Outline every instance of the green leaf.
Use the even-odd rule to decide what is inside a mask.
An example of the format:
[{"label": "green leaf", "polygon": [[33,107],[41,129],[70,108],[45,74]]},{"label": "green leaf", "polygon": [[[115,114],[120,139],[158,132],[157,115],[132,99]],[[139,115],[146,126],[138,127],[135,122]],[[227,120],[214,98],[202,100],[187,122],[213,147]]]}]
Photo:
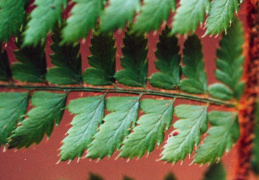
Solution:
[{"label": "green leaf", "polygon": [[124,47],[122,48],[122,52],[124,56],[120,59],[121,61],[121,65],[124,70],[121,70],[116,73],[114,77],[120,83],[127,86],[140,87],[144,87],[146,86],[146,82],[148,70],[148,66],[147,55],[148,51],[146,47],[147,47],[147,39],[145,39],[144,35],[138,35],[135,33],[129,33],[130,29],[128,29],[123,40],[124,44]]},{"label": "green leaf", "polygon": [[204,63],[203,58],[202,47],[201,42],[197,36],[198,35],[193,35],[188,37],[186,41],[184,42],[184,46],[183,55],[184,53],[183,61],[185,65],[182,69],[183,69],[183,73],[186,78],[186,79],[181,80],[179,85],[182,91],[189,93],[198,94],[205,94],[207,90],[207,76],[204,70]]},{"label": "green leaf", "polygon": [[99,33],[94,32],[93,34],[93,38],[91,40],[92,46],[90,47],[90,51],[92,55],[92,56],[88,57],[89,62],[88,62],[91,67],[86,70],[83,75],[83,79],[87,84],[94,85],[102,86],[105,85],[112,85],[115,81],[114,77],[113,77],[115,73],[115,63],[116,55],[115,40],[112,34],[110,33]]},{"label": "green leaf", "polygon": [[101,31],[113,31],[118,28],[123,29],[125,26],[127,22],[131,22],[135,14],[135,12],[138,12],[140,8],[140,1],[138,0],[110,0],[109,2],[109,6],[106,8],[104,12],[101,16]]},{"label": "green leaf", "polygon": [[162,32],[160,36],[159,37],[159,42],[157,45],[157,50],[155,53],[157,60],[155,63],[156,68],[161,72],[156,73],[152,74],[152,75],[149,80],[150,84],[154,87],[165,89],[176,89],[181,77],[181,68],[179,62],[180,64],[181,57],[179,53],[180,49],[178,42],[178,40],[175,36],[171,36],[169,37],[170,30],[167,26]]},{"label": "green leaf", "polygon": [[45,45],[38,44],[38,45],[34,47],[30,46],[22,47],[22,40],[21,42],[22,37],[19,37],[16,41],[16,45],[18,48],[18,50],[14,51],[15,57],[19,62],[14,63],[12,67],[11,67],[14,79],[16,79],[23,82],[33,82],[38,83],[43,82],[45,81],[46,69],[47,68],[45,54]]},{"label": "green leaf", "polygon": [[61,23],[62,15],[62,7],[66,8],[67,0],[36,0],[33,4],[37,6],[36,7],[32,12],[30,16],[31,18],[27,25],[27,29],[25,31],[24,45],[37,45],[39,42],[44,43],[46,38],[47,33],[53,30],[55,23],[57,22]]},{"label": "green leaf", "polygon": [[209,121],[212,126],[207,132],[209,136],[205,138],[204,143],[200,145],[197,151],[196,152],[194,159],[194,163],[200,164],[204,164],[208,162],[210,163],[214,162],[216,158],[219,159],[221,158],[225,150],[227,153],[238,139],[239,137],[239,126],[237,117],[237,113],[229,112],[218,111],[214,111],[209,113],[208,117]]},{"label": "green leaf", "polygon": [[243,74],[243,68],[244,58],[242,52],[243,52],[243,48],[242,48],[244,41],[242,26],[239,20],[237,19],[236,19],[228,30],[228,33],[222,36],[222,38],[220,41],[220,47],[217,51],[217,58],[216,63],[217,69],[215,73],[217,79],[225,84],[230,88],[233,93],[233,98],[239,100],[243,92],[244,88],[244,82],[240,82],[241,79]]},{"label": "green leaf", "polygon": [[208,13],[210,8],[210,0],[181,0],[180,3],[180,7],[177,9],[176,14],[174,17],[174,21],[172,25],[173,28],[172,31],[173,34],[177,33],[182,34],[187,34],[191,31],[193,31],[194,32],[197,28],[199,24],[203,23],[203,22],[205,18],[205,12]]},{"label": "green leaf", "polygon": [[89,157],[93,159],[97,158],[102,159],[105,155],[111,156],[116,148],[120,149],[123,139],[130,133],[131,127],[134,127],[138,117],[139,105],[139,97],[132,97],[128,96],[126,97],[111,97],[107,99],[106,103],[106,107],[108,111],[113,112],[105,116],[104,120],[104,124],[100,125],[100,129],[94,137],[94,139],[92,142],[88,151],[87,157]]},{"label": "green leaf", "polygon": [[146,99],[141,102],[140,106],[142,111],[147,114],[140,117],[138,121],[138,125],[134,128],[132,133],[124,140],[120,155],[118,156],[125,158],[132,158],[136,156],[141,157],[148,151],[148,154],[154,150],[156,143],[160,145],[164,139],[164,131],[170,127],[173,117],[173,107],[174,101],[170,100],[164,100]]},{"label": "green leaf", "polygon": [[53,43],[51,46],[51,50],[52,50],[54,54],[50,55],[52,64],[56,66],[49,69],[46,76],[46,80],[53,84],[59,84],[63,85],[74,84],[79,84],[82,82],[81,73],[82,73],[81,68],[81,57],[79,53],[80,48],[80,44],[79,43],[75,44],[68,44],[60,45],[61,41],[61,33],[60,33],[62,26],[56,26],[53,33],[52,38]]},{"label": "green leaf", "polygon": [[219,163],[215,163],[211,164],[207,170],[206,170],[203,180],[225,180],[226,178],[226,171],[223,164],[220,161]]},{"label": "green leaf", "polygon": [[89,146],[92,141],[93,137],[97,132],[98,127],[101,123],[103,119],[104,115],[105,103],[105,95],[100,96],[96,96],[77,99],[70,102],[67,108],[72,113],[76,115],[71,123],[72,127],[67,132],[68,136],[63,140],[63,146],[59,149],[61,149],[61,161],[72,160],[77,157],[80,158],[83,154],[85,149],[89,147]]},{"label": "green leaf", "polygon": [[130,177],[125,176],[124,175],[123,180],[134,180],[134,179]]},{"label": "green leaf", "polygon": [[207,129],[207,108],[206,106],[184,105],[180,105],[176,107],[175,108],[175,113],[179,120],[173,125],[176,130],[172,132],[172,136],[168,138],[167,143],[164,147],[164,149],[162,153],[162,157],[161,159],[166,161],[175,163],[180,160],[184,160],[187,154],[191,154],[195,145],[196,146],[200,143],[201,137],[201,136]]},{"label": "green leaf", "polygon": [[103,5],[104,1],[102,0],[72,0],[76,3],[72,10],[72,15],[68,18],[67,22],[67,26],[64,28],[63,33],[63,42],[66,43],[72,43],[79,40],[81,38],[85,38],[88,34],[91,29],[95,28],[96,23],[97,19],[100,15],[103,9]]},{"label": "green leaf", "polygon": [[39,144],[43,138],[45,134],[49,137],[53,131],[54,121],[58,125],[62,118],[66,101],[67,94],[62,93],[40,92],[35,92],[32,97],[31,102],[34,108],[30,110],[27,114],[27,118],[23,121],[22,121],[20,126],[12,132],[10,139],[9,145],[8,149],[15,148],[19,149],[23,147],[27,148],[34,143]]},{"label": "green leaf", "polygon": [[26,112],[28,101],[28,93],[23,93],[5,92],[1,92],[0,95],[0,145],[6,145],[7,143],[7,139],[15,128],[17,124],[17,122],[21,121],[23,118],[23,116]]},{"label": "green leaf", "polygon": [[0,42],[4,42],[2,41],[8,42],[10,37],[12,36],[16,36],[18,34],[21,27],[24,23],[25,19],[25,14],[26,14],[25,10],[25,6],[27,3],[26,1],[22,0],[1,0],[0,3]]},{"label": "green leaf", "polygon": [[208,91],[209,93],[212,97],[221,99],[225,100],[229,100],[233,98],[233,93],[228,87],[223,84],[217,83],[214,84],[209,86]]},{"label": "green leaf", "polygon": [[175,4],[175,0],[144,0],[144,4],[141,8],[141,12],[140,13],[137,17],[136,22],[134,25],[133,29],[135,32],[142,33],[149,32],[153,30],[158,30],[162,22],[166,22],[169,16],[171,10],[174,10],[176,5]]},{"label": "green leaf", "polygon": [[209,16],[206,22],[206,27],[207,29],[206,34],[212,34],[212,35],[216,34],[220,34],[222,31],[223,30],[227,30],[227,29],[233,20],[234,16],[234,13],[237,13],[239,7],[239,3],[238,0],[213,0],[211,4],[211,8],[209,12]]},{"label": "green leaf", "polygon": [[11,81],[12,79],[12,75],[9,63],[7,54],[5,50],[3,51],[2,52],[0,48],[0,81]]}]

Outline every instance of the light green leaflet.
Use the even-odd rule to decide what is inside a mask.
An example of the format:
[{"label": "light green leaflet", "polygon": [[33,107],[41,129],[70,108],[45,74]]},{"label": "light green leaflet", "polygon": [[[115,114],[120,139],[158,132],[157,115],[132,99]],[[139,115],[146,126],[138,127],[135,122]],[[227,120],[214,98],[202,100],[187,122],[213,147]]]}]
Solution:
[{"label": "light green leaflet", "polygon": [[62,140],[63,144],[61,148],[61,161],[72,160],[76,157],[80,158],[84,152],[85,149],[89,147],[89,146],[92,141],[93,137],[97,132],[98,127],[101,123],[103,119],[104,115],[105,103],[105,95],[100,96],[96,96],[77,99],[70,102],[67,108],[72,113],[76,115],[71,123],[72,126],[67,133],[68,135],[63,141]]},{"label": "light green leaflet", "polygon": [[184,54],[183,61],[185,65],[182,69],[183,73],[186,78],[182,80],[181,80],[179,85],[182,91],[195,94],[205,94],[207,90],[207,76],[204,70],[204,63],[203,58],[202,47],[201,42],[197,35],[190,35],[184,43],[184,47],[183,54]]},{"label": "light green leaflet", "polygon": [[200,22],[202,24],[205,18],[205,12],[208,13],[210,8],[210,0],[181,0],[180,3],[180,7],[177,9],[176,14],[174,17],[174,20],[172,26],[172,32],[173,34],[177,33],[182,34],[187,34],[191,31],[193,31],[194,32],[197,28]]},{"label": "light green leaflet", "polygon": [[2,41],[8,42],[10,37],[14,35],[16,36],[18,34],[21,27],[24,23],[25,17],[25,7],[27,3],[27,1],[23,0],[1,0],[0,3],[0,42],[4,42]]},{"label": "light green leaflet", "polygon": [[168,138],[167,142],[162,153],[162,157],[161,159],[166,161],[175,163],[180,160],[184,160],[187,154],[191,154],[193,150],[194,146],[196,146],[200,143],[201,137],[201,136],[207,129],[207,108],[206,106],[184,105],[180,105],[176,107],[175,108],[175,113],[179,120],[173,125],[175,129],[176,130],[172,132],[172,136]]},{"label": "light green leaflet", "polygon": [[176,89],[181,77],[181,68],[180,63],[181,57],[179,53],[180,49],[178,42],[178,39],[174,36],[169,36],[170,30],[167,26],[162,32],[160,36],[159,37],[159,41],[157,44],[157,50],[155,53],[157,60],[156,62],[155,60],[155,64],[156,68],[161,72],[155,73],[153,73],[149,79],[150,84],[154,87],[171,90],[172,89]]},{"label": "light green leaflet", "polygon": [[141,8],[141,12],[140,13],[137,17],[136,22],[133,26],[133,30],[138,33],[142,33],[149,32],[153,30],[158,30],[161,25],[162,21],[166,22],[169,16],[170,12],[170,11],[175,9],[175,0],[144,0],[144,4]]},{"label": "light green leaflet", "polygon": [[115,49],[114,45],[115,47],[115,40],[113,37],[112,33],[99,33],[95,32],[93,33],[93,37],[91,40],[91,44],[90,51],[92,56],[88,57],[88,62],[91,67],[86,69],[86,70],[83,75],[83,79],[87,84],[101,86],[108,85],[112,85],[115,81],[114,77],[115,71],[116,47]]},{"label": "light green leaflet", "polygon": [[1,92],[0,95],[0,145],[6,145],[7,143],[7,139],[15,128],[18,122],[22,120],[24,115],[26,112],[28,101],[28,93],[23,93],[5,92]]},{"label": "light green leaflet", "polygon": [[212,34],[212,35],[216,34],[220,34],[222,31],[223,30],[227,30],[227,29],[233,20],[234,16],[234,13],[237,13],[239,7],[239,3],[238,0],[213,0],[211,4],[211,10],[210,8],[209,16],[206,22],[206,29],[207,27],[206,35],[208,34]]},{"label": "light green leaflet", "polygon": [[203,180],[226,180],[226,171],[222,162],[218,162],[220,163],[215,163],[211,164],[207,170],[206,171],[204,175],[204,176]]},{"label": "light green leaflet", "polygon": [[63,26],[59,26],[57,25],[54,30],[52,37],[53,44],[51,46],[51,50],[52,50],[54,54],[50,55],[52,64],[56,66],[57,67],[51,67],[48,71],[46,76],[46,80],[53,84],[69,85],[70,84],[80,84],[82,83],[82,79],[81,60],[81,56],[79,52],[80,50],[80,45],[79,43],[75,44],[66,44],[60,45],[61,39],[61,29],[64,25]]},{"label": "light green leaflet", "polygon": [[121,61],[121,65],[124,69],[117,72],[114,77],[118,82],[122,84],[127,86],[140,87],[146,87],[146,83],[148,70],[148,64],[147,55],[148,51],[146,47],[147,47],[147,39],[143,36],[145,35],[139,35],[135,33],[129,33],[130,29],[128,29],[128,30],[125,34],[125,38],[123,39],[124,47],[122,48],[122,52],[124,56],[120,59]]},{"label": "light green leaflet", "polygon": [[38,144],[41,141],[45,134],[49,137],[51,135],[55,121],[57,126],[62,119],[64,108],[65,107],[67,94],[62,93],[58,93],[44,92],[36,91],[33,95],[31,99],[31,103],[35,107],[26,114],[27,118],[23,121],[22,121],[20,126],[13,131],[10,140],[8,149],[15,148],[19,149],[23,147],[27,148],[34,143]]},{"label": "light green leaflet", "polygon": [[88,34],[91,29],[94,29],[97,21],[97,19],[100,15],[103,9],[103,0],[73,0],[76,4],[73,8],[71,13],[73,14],[68,18],[67,22],[67,26],[63,29],[63,43],[72,43],[79,40],[81,38],[85,38]]},{"label": "light green leaflet", "polygon": [[109,5],[105,10],[101,16],[101,31],[113,31],[118,28],[123,29],[128,21],[130,23],[133,18],[135,14],[136,11],[137,13],[140,9],[140,0],[110,0],[109,3]]},{"label": "light green leaflet", "polygon": [[36,45],[40,42],[44,43],[45,41],[46,36],[48,32],[53,30],[55,23],[57,22],[61,23],[62,7],[66,9],[67,0],[37,0],[33,3],[37,6],[36,7],[32,12],[30,16],[31,18],[28,24],[27,23],[27,28],[25,31],[24,45]]},{"label": "light green leaflet", "polygon": [[238,19],[235,19],[230,28],[228,29],[228,33],[223,35],[220,41],[220,47],[217,51],[217,58],[216,62],[217,68],[215,74],[217,79],[225,84],[218,83],[211,85],[208,89],[208,91],[212,97],[213,97],[225,100],[229,100],[234,98],[239,100],[242,94],[244,89],[245,83],[241,81],[243,73],[243,65],[244,61],[242,44],[243,46],[244,40],[243,33],[241,24]]},{"label": "light green leaflet", "polygon": [[194,159],[194,163],[200,164],[204,164],[208,162],[211,163],[215,161],[216,159],[220,159],[224,152],[224,151],[228,152],[236,141],[238,140],[239,136],[239,126],[237,117],[237,113],[229,112],[217,111],[213,111],[209,113],[208,118],[209,121],[212,126],[208,131],[208,137],[206,137],[203,144],[201,144],[196,152]]},{"label": "light green leaflet", "polygon": [[154,150],[156,144],[160,145],[164,138],[164,131],[170,127],[173,117],[173,108],[174,100],[161,100],[149,99],[145,99],[140,103],[141,110],[146,114],[142,116],[138,121],[138,125],[134,128],[132,133],[124,140],[120,155],[118,156],[125,158],[132,158],[136,156],[141,157],[148,151],[148,154]]},{"label": "light green leaflet", "polygon": [[109,157],[112,155],[115,149],[120,149],[123,139],[130,133],[131,127],[134,127],[138,117],[139,105],[139,97],[132,97],[128,96],[126,97],[111,97],[106,100],[106,106],[107,110],[111,112],[110,114],[106,115],[104,119],[104,123],[100,127],[100,129],[94,137],[94,139],[92,142],[88,151],[87,157],[94,159],[97,158],[101,159],[107,155]]}]

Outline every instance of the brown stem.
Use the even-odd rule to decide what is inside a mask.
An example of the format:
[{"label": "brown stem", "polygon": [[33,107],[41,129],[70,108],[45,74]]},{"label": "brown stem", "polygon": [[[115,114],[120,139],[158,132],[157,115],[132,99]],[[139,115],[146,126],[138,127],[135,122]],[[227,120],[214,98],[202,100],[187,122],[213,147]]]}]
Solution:
[{"label": "brown stem", "polygon": [[242,99],[240,103],[241,104],[241,108],[239,113],[240,125],[241,136],[238,143],[238,149],[237,166],[235,175],[234,179],[238,180],[242,180],[247,179],[251,168],[250,164],[252,153],[253,140],[254,136],[253,134],[255,122],[255,115],[256,99],[258,95],[259,89],[258,79],[259,71],[259,23],[258,4],[258,0],[247,0],[246,5],[247,13],[246,11],[247,17],[246,39],[245,46],[245,56],[246,54],[245,71],[246,87]]}]

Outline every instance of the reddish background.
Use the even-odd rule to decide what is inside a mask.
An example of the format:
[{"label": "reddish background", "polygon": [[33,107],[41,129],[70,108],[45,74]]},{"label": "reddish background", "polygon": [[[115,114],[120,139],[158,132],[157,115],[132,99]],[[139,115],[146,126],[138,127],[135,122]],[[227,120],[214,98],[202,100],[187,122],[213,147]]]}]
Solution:
[{"label": "reddish background", "polygon": [[[62,121],[59,126],[55,128],[49,140],[45,137],[39,145],[34,145],[27,150],[23,149],[17,151],[11,150],[0,154],[1,163],[0,174],[0,179],[11,179],[28,180],[32,179],[45,180],[79,180],[87,179],[90,171],[91,172],[99,174],[107,180],[121,180],[124,174],[137,180],[162,180],[167,173],[172,172],[176,175],[178,179],[183,180],[190,179],[195,180],[202,179],[204,171],[206,170],[207,166],[193,165],[188,165],[192,162],[193,154],[190,159],[186,158],[186,159],[181,166],[181,162],[174,165],[158,161],[164,142],[160,147],[155,149],[148,157],[144,157],[138,160],[134,159],[128,162],[127,160],[121,159],[114,160],[119,155],[117,151],[110,159],[106,158],[98,162],[87,159],[82,159],[77,163],[76,159],[68,165],[67,162],[61,162],[56,164],[59,159],[58,155],[61,142],[70,126],[69,124],[74,116],[66,110]],[[218,43],[219,37],[206,37],[202,38],[204,57],[209,84],[210,84],[216,81],[214,76],[215,64],[215,54]],[[155,71],[154,64],[155,59],[154,52],[158,38],[159,33],[151,33],[148,35],[149,39],[149,76]],[[235,147],[229,153],[224,155],[223,161],[230,176],[234,169],[235,156],[236,158]],[[87,66],[87,56],[90,55],[88,48],[90,45],[90,37],[88,37],[81,47],[83,66],[83,71]],[[115,34],[117,47],[119,48],[123,46],[122,41],[123,32],[116,32]],[[15,62],[14,56],[10,50],[16,49],[11,41],[6,48],[12,63]],[[89,96],[89,93],[70,93],[68,100],[68,102],[72,99],[78,98],[82,96]],[[122,54],[120,49],[118,49],[117,55],[117,70],[120,69],[119,62],[119,58]],[[52,41],[48,37],[48,44],[46,48],[46,55],[50,54],[51,52],[49,45]],[[190,103],[190,101],[184,101],[178,100],[176,104],[185,103]],[[180,37],[181,50],[182,50],[184,37]],[[203,35],[205,31],[199,28],[198,34]],[[165,136],[165,140],[167,140],[168,133],[174,128],[170,128]],[[52,67],[48,55],[48,67]],[[242,20],[243,19],[242,8],[240,12]],[[175,117],[173,123],[176,119]]]}]

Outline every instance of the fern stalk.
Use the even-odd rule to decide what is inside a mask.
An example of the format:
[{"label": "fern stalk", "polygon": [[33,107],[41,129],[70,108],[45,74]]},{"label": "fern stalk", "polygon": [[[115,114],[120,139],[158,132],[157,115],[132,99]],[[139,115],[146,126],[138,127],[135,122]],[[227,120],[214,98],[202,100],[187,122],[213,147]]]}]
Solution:
[{"label": "fern stalk", "polygon": [[231,102],[223,101],[217,99],[206,97],[193,95],[179,92],[166,92],[158,91],[147,89],[137,89],[133,88],[129,89],[121,88],[115,87],[117,88],[109,87],[99,87],[101,88],[93,87],[84,87],[80,86],[76,87],[62,86],[53,86],[27,85],[7,84],[0,84],[0,88],[20,89],[21,90],[38,90],[57,91],[78,92],[97,92],[118,93],[138,94],[147,95],[148,95],[164,97],[175,98],[190,100],[195,101],[212,104],[221,106],[230,107],[236,107],[236,104]]},{"label": "fern stalk", "polygon": [[248,0],[246,4],[247,13],[247,17],[246,19],[247,23],[245,48],[246,50],[245,54],[246,56],[245,70],[246,78],[246,85],[244,93],[240,103],[241,105],[239,113],[240,121],[241,136],[239,140],[238,146],[238,150],[237,165],[234,179],[247,179],[251,168],[250,161],[251,163],[253,140],[254,138],[253,133],[255,125],[256,100],[259,96],[259,83],[258,85],[259,77],[259,24],[259,0]]}]

